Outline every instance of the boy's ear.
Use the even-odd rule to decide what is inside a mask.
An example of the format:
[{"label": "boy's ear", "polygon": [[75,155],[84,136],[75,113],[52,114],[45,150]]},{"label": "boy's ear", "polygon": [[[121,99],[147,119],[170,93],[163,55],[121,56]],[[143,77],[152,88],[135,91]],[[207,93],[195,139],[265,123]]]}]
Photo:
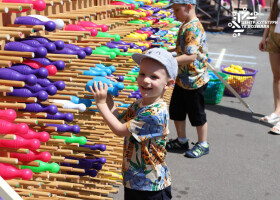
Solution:
[{"label": "boy's ear", "polygon": [[167,89],[173,85],[175,84],[175,80],[173,79],[169,79],[167,82],[166,86],[165,84],[165,89]]},{"label": "boy's ear", "polygon": [[191,4],[187,4],[188,11],[190,11],[192,9],[192,5]]}]

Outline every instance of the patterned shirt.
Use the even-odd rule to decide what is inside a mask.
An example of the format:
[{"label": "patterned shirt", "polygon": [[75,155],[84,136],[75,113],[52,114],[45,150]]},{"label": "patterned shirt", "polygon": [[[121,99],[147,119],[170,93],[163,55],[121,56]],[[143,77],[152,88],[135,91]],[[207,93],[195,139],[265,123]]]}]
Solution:
[{"label": "patterned shirt", "polygon": [[171,185],[171,179],[170,172],[164,160],[166,156],[167,152],[165,148],[166,144],[167,136],[169,132],[168,125],[169,115],[167,111],[167,106],[165,102],[160,102],[145,106],[141,106],[142,99],[138,99],[135,103],[131,104],[129,108],[121,114],[120,118],[122,123],[127,123],[127,126],[132,135],[128,137],[125,137],[124,146],[124,155],[122,171],[124,187],[136,190],[147,191],[157,191],[162,190]]},{"label": "patterned shirt", "polygon": [[201,53],[201,58],[197,56],[196,60],[190,64],[180,65],[178,69],[178,75],[176,80],[176,84],[185,89],[195,89],[199,88],[204,85],[209,81],[209,77],[207,71],[207,57],[208,49],[206,41],[206,34],[202,25],[197,18],[187,23],[182,24],[179,30],[178,37],[176,45],[176,51],[179,56],[184,54],[191,55]]}]

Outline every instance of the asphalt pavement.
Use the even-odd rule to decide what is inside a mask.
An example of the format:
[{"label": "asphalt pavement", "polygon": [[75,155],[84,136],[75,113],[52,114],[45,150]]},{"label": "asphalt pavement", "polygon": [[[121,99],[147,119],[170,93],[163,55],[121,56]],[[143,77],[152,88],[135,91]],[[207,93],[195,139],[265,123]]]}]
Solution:
[{"label": "asphalt pavement", "polygon": [[[251,94],[248,98],[243,98],[256,113],[252,113],[234,97],[223,96],[221,103],[214,105],[207,105],[206,109],[208,124],[208,141],[210,145],[210,154],[197,159],[184,158],[183,153],[168,153],[166,161],[170,169],[172,178],[172,194],[174,200],[280,200],[280,194],[279,186],[280,174],[278,170],[280,170],[280,135],[269,134],[269,130],[273,125],[260,122],[259,118],[273,111],[272,78],[272,74],[268,57],[268,53],[259,51],[258,46],[261,39],[261,34],[250,35],[242,34],[238,37],[233,37],[231,33],[220,33],[218,34],[208,33],[209,56],[212,60],[212,64],[214,67],[222,48],[226,51],[221,64],[226,65],[235,64],[258,70]],[[187,136],[191,142],[197,142],[197,137],[196,130],[190,124],[187,119]],[[176,133],[174,124],[171,120],[169,138],[176,138]],[[123,200],[123,187],[120,187],[119,193],[111,196],[116,200]],[[262,17],[266,18],[267,13]]]}]

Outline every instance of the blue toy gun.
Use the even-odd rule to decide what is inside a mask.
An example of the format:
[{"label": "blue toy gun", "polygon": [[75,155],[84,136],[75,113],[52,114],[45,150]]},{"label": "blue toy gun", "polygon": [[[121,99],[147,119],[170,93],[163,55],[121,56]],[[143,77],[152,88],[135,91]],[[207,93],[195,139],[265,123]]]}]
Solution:
[{"label": "blue toy gun", "polygon": [[92,101],[89,99],[83,99],[76,96],[71,96],[71,100],[70,101],[76,104],[80,104],[81,103],[85,104],[86,107],[90,107],[92,105]]},{"label": "blue toy gun", "polygon": [[113,87],[108,87],[108,93],[114,96],[117,96],[118,94],[118,90],[122,90],[124,88],[124,84],[120,82],[114,82],[109,79],[105,78],[107,77],[96,76],[90,81],[88,81],[86,87],[87,91],[91,92],[90,88],[88,87],[91,86],[92,86],[93,89],[93,86],[94,82],[97,82],[97,86],[98,86],[98,82],[100,81],[104,84],[105,83],[109,86],[110,83],[111,85],[112,83]]}]

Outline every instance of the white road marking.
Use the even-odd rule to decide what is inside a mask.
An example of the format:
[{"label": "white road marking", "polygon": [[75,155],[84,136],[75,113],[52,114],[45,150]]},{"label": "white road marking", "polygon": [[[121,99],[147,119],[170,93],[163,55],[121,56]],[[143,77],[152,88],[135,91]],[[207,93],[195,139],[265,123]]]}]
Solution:
[{"label": "white road marking", "polygon": [[[256,59],[256,57],[254,56],[248,56],[242,55],[230,54],[226,54],[223,56],[237,57],[243,58]],[[212,52],[207,52],[210,54],[216,55],[220,55],[220,53]]]},{"label": "white road marking", "polygon": [[[223,62],[239,63],[241,63],[254,65],[258,64],[255,62],[249,62],[245,61],[233,60],[223,60]],[[214,61],[218,60],[219,59],[211,58],[210,56],[210,59]]]},{"label": "white road marking", "polygon": [[219,69],[220,66],[226,51],[226,50],[227,49],[223,48],[220,53],[216,63],[215,64],[214,69],[217,69],[215,70]]}]

